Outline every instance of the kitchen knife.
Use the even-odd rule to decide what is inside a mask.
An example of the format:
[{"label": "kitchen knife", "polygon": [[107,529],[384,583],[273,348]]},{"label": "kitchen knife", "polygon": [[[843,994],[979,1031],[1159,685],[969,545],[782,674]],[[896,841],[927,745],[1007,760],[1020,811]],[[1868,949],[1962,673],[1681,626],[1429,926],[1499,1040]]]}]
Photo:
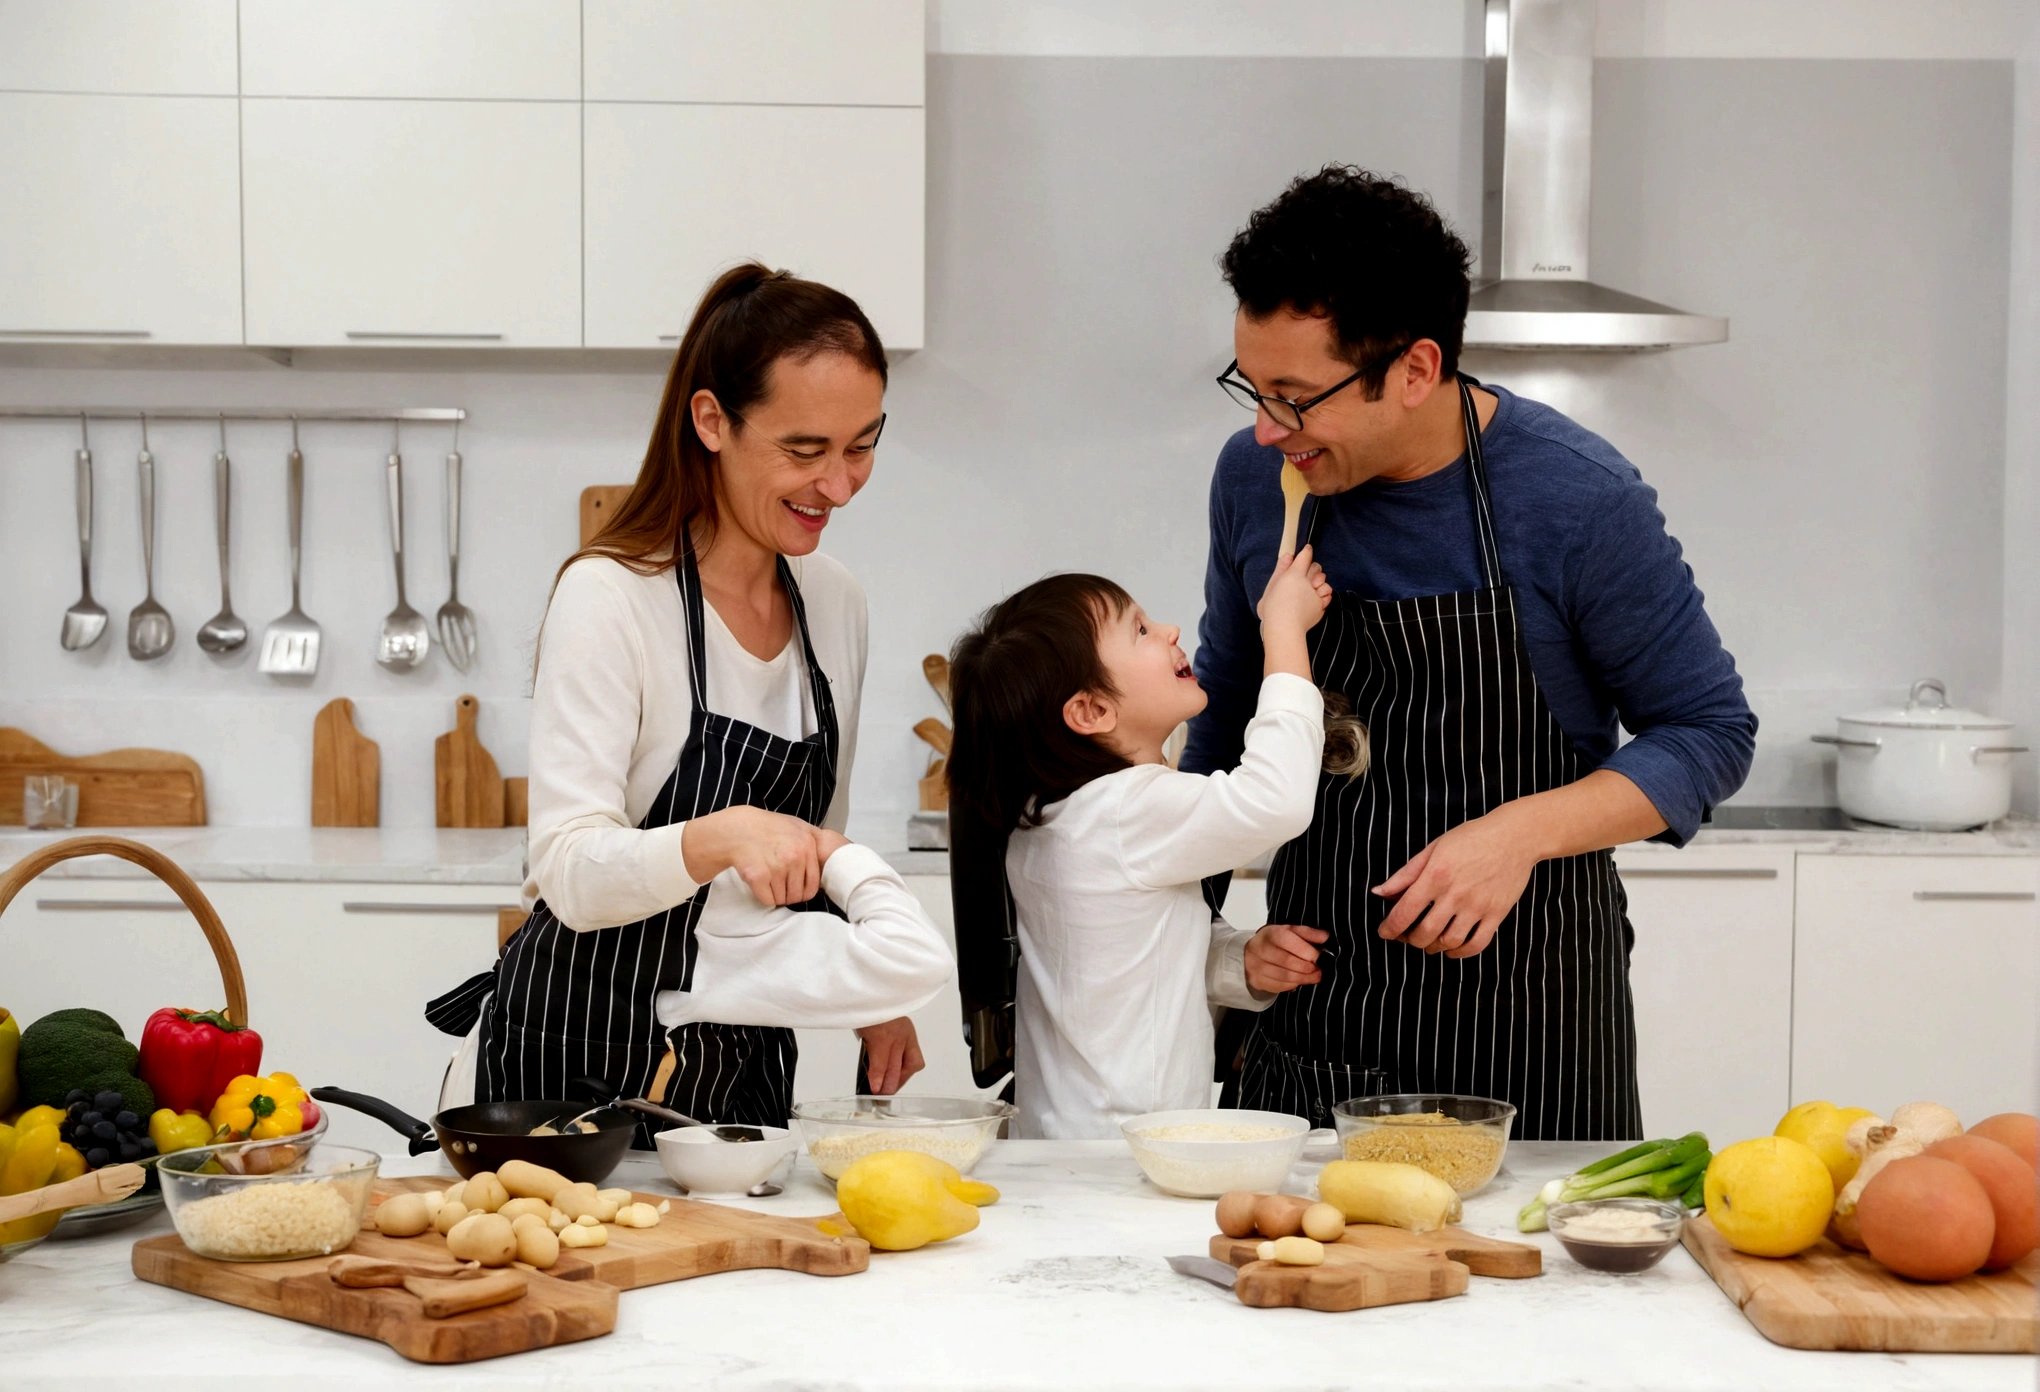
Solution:
[{"label": "kitchen knife", "polygon": [[1179,1274],[1206,1281],[1230,1292],[1234,1291],[1238,1271],[1227,1263],[1205,1256],[1186,1255],[1166,1257],[1167,1263]]}]

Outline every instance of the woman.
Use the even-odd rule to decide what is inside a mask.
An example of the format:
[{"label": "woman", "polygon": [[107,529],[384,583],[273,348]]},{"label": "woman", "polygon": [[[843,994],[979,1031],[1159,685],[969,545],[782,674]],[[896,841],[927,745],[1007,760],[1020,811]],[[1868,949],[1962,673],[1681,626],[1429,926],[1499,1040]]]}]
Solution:
[{"label": "woman", "polygon": [[[887,366],[877,334],[853,300],[830,288],[750,263],[723,274],[705,294],[675,357],[640,476],[609,526],[561,568],[542,633],[532,709],[528,916],[492,970],[430,1004],[427,1017],[445,1031],[471,1035],[476,1099],[571,1096],[574,1079],[598,1076],[627,1096],[652,1095],[701,1120],[783,1125],[792,1103],[796,1025],[859,1026],[872,1092],[891,1093],[923,1066],[909,1012],[932,996],[925,918],[877,856],[841,842],[866,650],[865,596],[847,570],[815,551],[829,517],[866,483],[882,425]],[[824,919],[830,887],[872,883],[880,909],[867,921]],[[704,1014],[720,1001],[741,1020]]]}]

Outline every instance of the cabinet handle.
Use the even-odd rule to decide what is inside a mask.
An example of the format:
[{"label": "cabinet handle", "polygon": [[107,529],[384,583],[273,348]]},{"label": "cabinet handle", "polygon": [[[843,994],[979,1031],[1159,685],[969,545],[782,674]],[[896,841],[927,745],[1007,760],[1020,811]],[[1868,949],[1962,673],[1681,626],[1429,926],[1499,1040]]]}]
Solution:
[{"label": "cabinet handle", "polygon": [[351,340],[455,341],[472,342],[485,342],[502,341],[506,336],[501,333],[371,331],[346,331],[345,337]]},{"label": "cabinet handle", "polygon": [[153,336],[151,331],[94,329],[80,330],[40,329],[0,329],[0,336],[22,338],[98,338],[145,339]]},{"label": "cabinet handle", "polygon": [[1714,880],[1753,880],[1778,878],[1780,872],[1774,868],[1625,868],[1618,866],[1618,874],[1623,878],[1701,879]]},{"label": "cabinet handle", "polygon": [[662,334],[658,336],[658,342],[679,342],[682,336],[679,334]]},{"label": "cabinet handle", "polygon": [[36,908],[43,911],[67,911],[84,912],[141,910],[185,912],[187,907],[179,900],[68,899],[37,899]]},{"label": "cabinet handle", "polygon": [[1915,901],[1930,902],[2033,902],[2038,897],[2034,891],[2000,891],[1919,890],[1912,893]]},{"label": "cabinet handle", "polygon": [[430,914],[495,914],[502,908],[515,906],[490,903],[418,903],[371,901],[343,901],[343,911],[349,913]]}]

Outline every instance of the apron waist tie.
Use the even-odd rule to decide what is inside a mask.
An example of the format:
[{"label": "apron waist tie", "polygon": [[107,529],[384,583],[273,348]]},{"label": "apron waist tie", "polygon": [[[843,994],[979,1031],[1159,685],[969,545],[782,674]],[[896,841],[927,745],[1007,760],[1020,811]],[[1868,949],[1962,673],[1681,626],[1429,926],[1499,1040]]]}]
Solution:
[{"label": "apron waist tie", "polygon": [[493,964],[490,969],[475,975],[451,990],[429,1001],[425,1010],[425,1019],[442,1033],[461,1038],[470,1034],[479,1021],[484,1001],[494,989],[496,970]]}]

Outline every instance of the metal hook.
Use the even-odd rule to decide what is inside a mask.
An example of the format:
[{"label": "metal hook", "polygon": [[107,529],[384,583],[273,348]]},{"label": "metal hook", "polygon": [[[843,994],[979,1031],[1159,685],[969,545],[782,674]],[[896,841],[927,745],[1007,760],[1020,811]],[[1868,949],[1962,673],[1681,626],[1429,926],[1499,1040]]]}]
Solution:
[{"label": "metal hook", "polygon": [[292,445],[293,451],[297,451],[299,447],[298,434],[298,418],[294,413],[291,417],[292,431]]},{"label": "metal hook", "polygon": [[219,415],[219,433],[220,451],[223,455],[226,451],[226,442],[224,430],[224,412]]},{"label": "metal hook", "polygon": [[453,422],[451,448],[454,452],[458,452],[459,440],[460,421],[457,417]]},{"label": "metal hook", "polygon": [[81,431],[81,448],[89,452],[89,438],[87,426],[87,415],[82,410],[79,415]]},{"label": "metal hook", "polygon": [[142,441],[142,450],[145,454],[149,451],[146,412],[138,412],[140,421]]},{"label": "metal hook", "polygon": [[400,455],[400,436],[401,422],[400,418],[392,417],[392,446],[391,451],[392,455]]}]

